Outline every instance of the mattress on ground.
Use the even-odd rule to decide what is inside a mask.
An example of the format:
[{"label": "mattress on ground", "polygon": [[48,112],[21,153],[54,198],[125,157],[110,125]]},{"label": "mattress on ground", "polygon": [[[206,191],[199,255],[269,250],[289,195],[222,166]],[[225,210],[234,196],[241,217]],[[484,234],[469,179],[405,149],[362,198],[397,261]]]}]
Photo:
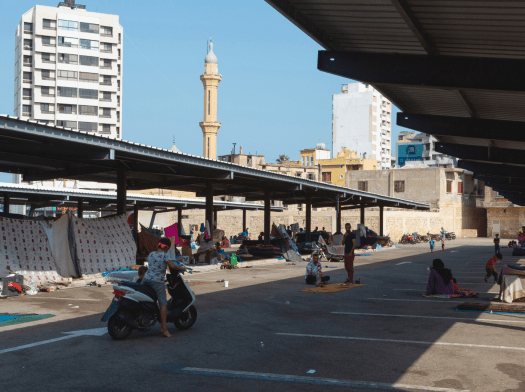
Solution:
[{"label": "mattress on ground", "polygon": [[82,275],[88,275],[110,271],[128,267],[136,264],[136,253],[137,249],[125,214],[116,217],[95,219],[84,219],[76,217],[72,217],[72,226],[75,243],[77,263]]}]

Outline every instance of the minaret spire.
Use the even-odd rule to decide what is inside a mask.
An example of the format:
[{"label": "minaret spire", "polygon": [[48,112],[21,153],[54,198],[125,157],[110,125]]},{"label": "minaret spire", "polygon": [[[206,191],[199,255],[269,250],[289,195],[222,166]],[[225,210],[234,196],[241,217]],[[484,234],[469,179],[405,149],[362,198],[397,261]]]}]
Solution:
[{"label": "minaret spire", "polygon": [[222,78],[218,73],[217,58],[213,51],[213,46],[212,37],[210,37],[208,52],[205,58],[204,74],[200,76],[204,89],[204,112],[203,121],[199,123],[203,133],[203,155],[205,158],[216,159],[217,155],[217,133],[222,123],[217,122],[217,91],[218,85]]}]

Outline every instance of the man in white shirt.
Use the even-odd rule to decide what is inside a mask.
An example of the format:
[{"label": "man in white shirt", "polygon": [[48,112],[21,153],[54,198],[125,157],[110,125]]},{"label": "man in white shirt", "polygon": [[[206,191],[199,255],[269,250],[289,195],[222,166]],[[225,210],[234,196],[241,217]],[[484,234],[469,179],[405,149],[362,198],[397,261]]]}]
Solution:
[{"label": "man in white shirt", "polygon": [[307,266],[306,271],[305,279],[307,284],[314,285],[316,284],[319,285],[326,283],[331,278],[328,276],[322,276],[322,267],[320,262],[318,253],[312,253],[312,259]]}]

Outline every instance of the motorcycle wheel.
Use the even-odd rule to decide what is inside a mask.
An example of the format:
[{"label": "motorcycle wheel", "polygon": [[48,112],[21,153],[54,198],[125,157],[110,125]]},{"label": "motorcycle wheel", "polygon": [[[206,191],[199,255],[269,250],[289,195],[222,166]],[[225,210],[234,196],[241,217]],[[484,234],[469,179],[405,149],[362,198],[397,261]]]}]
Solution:
[{"label": "motorcycle wheel", "polygon": [[118,319],[118,316],[126,312],[119,311],[108,320],[108,332],[111,337],[115,340],[122,340],[128,337],[132,333],[132,328],[127,325],[122,321]]},{"label": "motorcycle wheel", "polygon": [[197,311],[196,309],[193,305],[189,307],[187,311],[181,314],[174,322],[175,327],[180,330],[186,330],[190,328],[195,324],[197,317]]}]

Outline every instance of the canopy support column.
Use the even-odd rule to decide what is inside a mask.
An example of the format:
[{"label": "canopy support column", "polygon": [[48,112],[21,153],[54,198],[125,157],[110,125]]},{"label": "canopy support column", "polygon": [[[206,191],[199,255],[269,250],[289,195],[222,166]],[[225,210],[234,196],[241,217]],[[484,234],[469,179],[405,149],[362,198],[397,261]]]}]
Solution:
[{"label": "canopy support column", "polygon": [[117,172],[117,215],[120,215],[126,213],[126,207],[127,177],[127,173],[123,170],[119,169]]},{"label": "canopy support column", "polygon": [[182,230],[182,207],[179,207],[177,211],[178,234],[180,237]]},{"label": "canopy support column", "polygon": [[135,241],[137,244],[138,247],[138,221],[139,207],[137,202],[136,201],[134,205],[133,222],[133,234]]},{"label": "canopy support column", "polygon": [[4,213],[10,213],[10,195],[7,193],[5,193],[3,197],[3,209]]},{"label": "canopy support column", "polygon": [[149,229],[152,229],[153,227],[157,212],[158,211],[154,211],[153,210],[152,215],[150,222]]},{"label": "canopy support column", "polygon": [[210,225],[210,229],[212,232],[208,234],[212,237],[213,237],[213,198],[213,183],[211,180],[207,180],[206,183],[205,196],[206,200],[205,213],[205,219]]},{"label": "canopy support column", "polygon": [[365,207],[363,203],[361,203],[360,210],[360,223],[364,225],[365,223]]},{"label": "canopy support column", "polygon": [[34,217],[35,211],[35,205],[33,204],[31,204],[30,207],[29,217]]},{"label": "canopy support column", "polygon": [[384,235],[384,206],[381,205],[379,208],[380,208],[379,212],[379,235],[382,236]]},{"label": "canopy support column", "polygon": [[213,218],[214,224],[218,229],[218,210],[216,209],[214,209],[214,216]]},{"label": "canopy support column", "polygon": [[81,197],[78,201],[77,211],[77,215],[79,218],[83,218],[84,209],[83,200]]},{"label": "canopy support column", "polygon": [[243,221],[242,226],[242,232],[244,232],[247,228],[247,214],[246,209],[243,209],[242,212],[242,217]]},{"label": "canopy support column", "polygon": [[342,220],[340,202],[340,194],[336,195],[336,203],[337,201],[336,210],[336,233],[342,233],[341,231],[342,227],[341,222]]},{"label": "canopy support column", "polygon": [[310,243],[311,239],[311,208],[312,210],[311,195],[307,193],[306,198],[306,221],[305,228],[306,232],[305,241]]},{"label": "canopy support column", "polygon": [[269,190],[265,190],[264,195],[264,244],[266,245],[270,245],[270,234],[271,230],[270,226],[271,220],[271,207],[270,192]]}]

